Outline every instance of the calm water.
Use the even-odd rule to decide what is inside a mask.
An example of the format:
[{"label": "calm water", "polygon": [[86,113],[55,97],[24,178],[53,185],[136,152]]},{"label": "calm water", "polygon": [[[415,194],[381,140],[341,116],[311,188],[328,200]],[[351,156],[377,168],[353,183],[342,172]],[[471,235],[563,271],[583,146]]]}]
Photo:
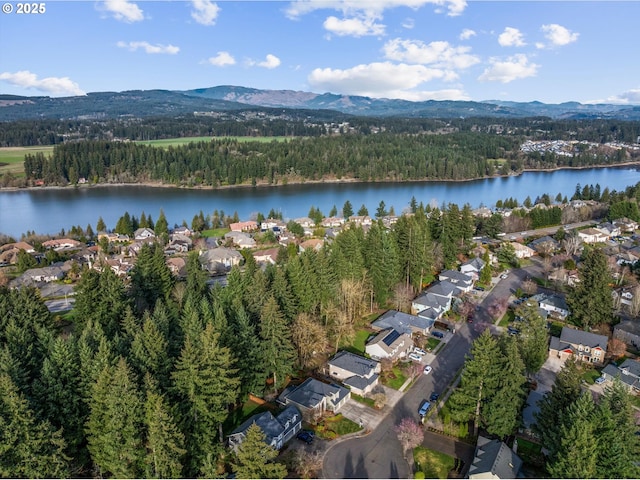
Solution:
[{"label": "calm water", "polygon": [[56,233],[73,225],[85,226],[90,223],[94,229],[98,219],[101,215],[109,229],[114,228],[118,218],[126,211],[138,217],[143,211],[157,220],[160,209],[164,210],[170,226],[186,220],[190,226],[192,217],[201,210],[207,215],[218,209],[231,216],[236,210],[241,219],[246,219],[259,211],[266,215],[270,209],[280,210],[285,218],[306,217],[311,206],[317,206],[326,216],[334,204],[340,210],[346,199],[351,202],[356,212],[363,203],[373,216],[381,199],[388,207],[393,206],[398,214],[408,205],[412,196],[426,204],[456,203],[460,205],[468,203],[474,208],[482,205],[493,206],[497,200],[512,197],[522,202],[528,195],[534,200],[539,195],[547,193],[554,197],[560,192],[570,198],[573,194],[577,183],[582,185],[599,183],[602,189],[621,190],[640,181],[640,170],[636,168],[602,168],[581,170],[564,170],[552,172],[527,172],[517,177],[485,179],[461,183],[437,182],[290,185],[277,187],[241,188],[221,190],[193,190],[128,186],[71,189],[15,191],[0,191],[0,232],[17,237],[28,230],[44,233]]}]

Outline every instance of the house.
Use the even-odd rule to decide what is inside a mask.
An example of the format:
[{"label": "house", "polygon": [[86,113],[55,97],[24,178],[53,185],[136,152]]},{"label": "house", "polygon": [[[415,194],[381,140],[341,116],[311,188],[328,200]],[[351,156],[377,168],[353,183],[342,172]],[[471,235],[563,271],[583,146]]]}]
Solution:
[{"label": "house", "polygon": [[184,257],[171,257],[166,259],[166,263],[173,275],[180,278],[184,278],[187,276],[186,261]]},{"label": "house", "polygon": [[348,218],[349,222],[355,224],[355,225],[368,226],[372,225],[372,218],[366,215],[362,216],[357,215],[353,215]]},{"label": "house", "polygon": [[471,291],[473,287],[473,277],[464,273],[454,270],[444,270],[439,274],[438,279],[442,282],[447,282],[454,285],[460,292],[458,293],[465,293]]},{"label": "house", "polygon": [[0,252],[4,252],[8,250],[23,250],[27,253],[34,253],[35,251],[34,247],[26,242],[20,241],[21,242],[8,243],[0,246]]},{"label": "house", "polygon": [[341,217],[327,217],[329,218],[324,218],[321,223],[321,226],[327,228],[335,228],[340,227],[345,224],[345,219]]},{"label": "house", "polygon": [[134,240],[138,241],[139,240],[144,240],[151,239],[156,237],[155,232],[150,228],[144,227],[142,228],[138,228],[134,233]]},{"label": "house", "polygon": [[315,221],[308,217],[301,217],[299,218],[294,219],[294,222],[306,229],[309,228],[314,228],[315,226]]},{"label": "house", "polygon": [[605,358],[608,340],[607,336],[592,333],[574,329],[565,326],[562,329],[560,337],[551,337],[549,349],[549,356],[560,358],[563,362],[573,354],[578,360],[590,363],[602,364]]},{"label": "house", "polygon": [[180,226],[175,228],[171,231],[171,235],[183,235],[187,237],[191,237],[193,235],[193,231],[192,230],[185,226]]},{"label": "house", "polygon": [[141,240],[137,240],[127,246],[126,250],[130,256],[137,256],[142,248],[146,245],[153,245],[156,241],[156,237],[148,237]]},{"label": "house", "polygon": [[95,270],[102,271],[103,266],[108,266],[117,276],[122,277],[127,276],[134,266],[131,262],[120,257],[115,258],[107,259],[97,262],[93,265]]},{"label": "house", "polygon": [[177,253],[187,253],[191,249],[193,242],[191,238],[185,235],[179,234],[172,234],[169,242],[164,249],[165,255],[171,255]]},{"label": "house", "polygon": [[428,335],[435,321],[426,318],[397,311],[398,310],[389,310],[371,323],[372,328],[379,330],[386,330],[390,328],[402,333],[412,336],[414,334]]},{"label": "house", "polygon": [[30,254],[35,253],[34,247],[25,242],[17,242],[13,243],[10,243],[0,246],[0,265],[7,264],[13,264],[17,263],[18,259],[18,253],[22,250]]},{"label": "house", "polygon": [[70,249],[79,248],[82,246],[82,243],[76,240],[67,238],[61,239],[55,239],[43,242],[42,245],[44,248],[51,249],[58,251]]},{"label": "house", "polygon": [[451,308],[453,293],[458,289],[452,284],[448,284],[452,288],[445,288],[441,287],[436,289],[432,287],[417,297],[412,302],[412,313],[428,318],[438,319]]},{"label": "house", "polygon": [[539,300],[539,307],[544,310],[548,312],[549,315],[558,317],[564,320],[568,316],[570,312],[565,299],[559,295],[545,295],[545,297]]},{"label": "house", "polygon": [[365,345],[365,352],[372,358],[376,360],[385,359],[396,360],[406,356],[413,347],[413,341],[410,336],[405,333],[398,332],[396,329],[390,328],[379,333]]},{"label": "house", "polygon": [[552,271],[549,275],[549,280],[555,281],[569,286],[573,286],[577,285],[580,281],[578,270],[567,270],[563,268],[559,268]]},{"label": "house", "polygon": [[60,266],[50,266],[46,267],[29,269],[23,273],[30,278],[35,282],[51,282],[63,279],[65,274],[63,270]]},{"label": "house", "polygon": [[475,258],[463,263],[460,267],[460,272],[467,274],[471,276],[476,280],[478,279],[481,271],[485,264],[485,262],[480,258]]},{"label": "house", "polygon": [[270,218],[266,219],[262,222],[260,227],[262,231],[273,230],[271,231],[277,232],[282,231],[286,229],[286,224],[282,220]]},{"label": "house", "polygon": [[279,252],[279,248],[277,247],[275,248],[267,249],[251,252],[257,264],[276,264]]},{"label": "house", "polygon": [[243,258],[237,250],[221,247],[211,249],[202,251],[200,253],[199,259],[204,269],[213,274],[226,272],[234,266],[239,265]]},{"label": "house", "polygon": [[111,243],[122,243],[127,242],[131,239],[127,235],[115,233],[115,232],[111,233],[107,232],[98,232],[97,237],[99,241],[105,238]]},{"label": "house", "polygon": [[621,365],[616,366],[612,363],[608,364],[602,371],[602,376],[608,380],[613,380],[617,377],[629,391],[631,393],[636,395],[640,394],[640,361],[632,359],[626,359]]},{"label": "house", "polygon": [[559,242],[549,236],[544,236],[529,243],[528,247],[532,249],[537,253],[543,255],[548,255],[552,253],[557,251],[560,247]]},{"label": "house", "polygon": [[267,411],[252,416],[244,422],[229,435],[228,439],[229,447],[235,451],[245,439],[247,431],[251,425],[255,424],[261,429],[265,436],[265,442],[272,447],[279,450],[283,447],[285,443],[296,435],[302,428],[302,416],[299,410],[294,406],[288,406],[280,413],[274,417],[272,413]]},{"label": "house", "polygon": [[620,236],[622,232],[620,227],[615,224],[608,222],[596,225],[596,229],[604,233],[609,237],[613,237]]},{"label": "house", "polygon": [[478,439],[473,462],[469,468],[468,479],[515,479],[519,477],[521,467],[523,462],[518,455],[503,442],[499,440],[491,440],[480,435]]},{"label": "house", "polygon": [[588,228],[583,230],[578,231],[578,236],[582,241],[582,242],[590,244],[595,243],[602,243],[606,242],[609,238],[607,234],[597,229],[593,228]]},{"label": "house", "polygon": [[321,250],[325,242],[321,239],[309,239],[299,244],[299,246],[300,252],[304,252],[305,250],[309,249],[317,251]]},{"label": "house", "polygon": [[339,351],[333,358],[328,361],[327,365],[328,375],[340,381],[345,385],[350,388],[351,392],[361,396],[364,396],[371,392],[378,384],[381,367],[379,362],[345,351]]},{"label": "house", "polygon": [[230,231],[223,236],[226,241],[231,241],[233,245],[237,246],[240,248],[253,248],[256,246],[256,242],[249,234],[242,232]]},{"label": "house", "polygon": [[626,217],[616,219],[611,222],[621,230],[621,232],[630,233],[635,232],[639,227],[638,223]]},{"label": "house", "polygon": [[534,249],[530,247],[517,242],[511,242],[510,244],[514,247],[515,255],[518,259],[529,258],[533,256],[536,253]]},{"label": "house", "polygon": [[328,384],[312,378],[307,378],[300,386],[287,387],[278,398],[278,402],[285,405],[292,405],[296,407],[301,411],[304,418],[309,419],[316,418],[328,411],[336,413],[343,406],[350,397],[350,392],[347,388],[334,384]]},{"label": "house", "polygon": [[637,350],[640,350],[640,321],[636,320],[624,320],[614,326],[613,337],[621,341]]},{"label": "house", "polygon": [[488,218],[492,216],[493,214],[492,210],[486,207],[482,206],[473,210],[472,211],[473,216],[481,218]]},{"label": "house", "polygon": [[386,228],[390,228],[395,224],[396,224],[398,220],[398,216],[394,215],[386,215],[388,216],[383,216],[381,220],[382,220],[383,226]]},{"label": "house", "polygon": [[245,221],[232,223],[229,226],[232,232],[249,232],[258,230],[258,223],[255,221]]}]

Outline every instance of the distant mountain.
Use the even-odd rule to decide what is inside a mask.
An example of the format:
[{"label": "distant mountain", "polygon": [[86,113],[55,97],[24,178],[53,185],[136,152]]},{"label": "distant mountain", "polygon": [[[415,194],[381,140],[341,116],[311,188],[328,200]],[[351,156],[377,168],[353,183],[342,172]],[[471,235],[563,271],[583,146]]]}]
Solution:
[{"label": "distant mountain", "polygon": [[89,119],[183,115],[195,112],[238,111],[252,109],[289,109],[314,111],[329,110],[349,115],[383,117],[440,118],[477,117],[515,118],[542,116],[558,119],[591,119],[600,118],[640,121],[640,106],[604,105],[589,105],[572,102],[557,104],[546,104],[539,102],[529,102],[525,103],[494,100],[480,102],[464,101],[432,101],[414,102],[397,99],[384,99],[326,93],[322,94],[288,90],[265,90],[236,86],[218,86],[184,91],[152,90],[89,93],[85,96],[56,98],[46,97],[24,97],[13,95],[0,95],[0,121],[46,118],[69,119]]}]

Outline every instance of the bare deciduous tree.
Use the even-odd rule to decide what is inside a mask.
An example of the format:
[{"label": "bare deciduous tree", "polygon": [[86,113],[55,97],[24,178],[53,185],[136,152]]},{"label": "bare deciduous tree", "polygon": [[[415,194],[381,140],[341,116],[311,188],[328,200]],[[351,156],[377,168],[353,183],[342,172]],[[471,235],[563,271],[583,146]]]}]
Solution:
[{"label": "bare deciduous tree", "polygon": [[524,293],[530,296],[534,295],[537,291],[537,285],[533,280],[529,279],[524,282],[523,283],[521,288]]},{"label": "bare deciduous tree", "polygon": [[411,302],[414,297],[413,287],[403,282],[398,284],[394,289],[393,296],[393,303],[397,310],[405,313],[409,313],[411,309]]},{"label": "bare deciduous tree", "polygon": [[326,331],[319,321],[313,318],[313,316],[307,313],[300,313],[295,319],[292,326],[292,339],[297,349],[300,365],[304,368],[311,366],[313,362],[314,356],[318,351],[324,351],[327,343]]},{"label": "bare deciduous tree", "polygon": [[612,338],[608,343],[607,352],[611,358],[618,358],[626,353],[626,344],[622,341],[616,338]]},{"label": "bare deciduous tree", "polygon": [[293,457],[293,467],[303,479],[315,478],[318,471],[322,468],[323,454],[319,451],[315,451],[311,452],[301,448],[296,450]]},{"label": "bare deciduous tree", "polygon": [[579,251],[580,247],[580,241],[579,237],[575,234],[568,235],[562,240],[562,246],[564,250],[567,255],[572,256],[576,255]]}]

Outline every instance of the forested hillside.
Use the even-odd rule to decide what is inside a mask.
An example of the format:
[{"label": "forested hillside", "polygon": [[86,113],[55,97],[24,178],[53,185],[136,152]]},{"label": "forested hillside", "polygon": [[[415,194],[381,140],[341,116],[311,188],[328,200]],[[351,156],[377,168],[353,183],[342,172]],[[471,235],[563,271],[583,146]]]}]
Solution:
[{"label": "forested hillside", "polygon": [[616,164],[632,159],[624,149],[587,150],[570,155],[534,152],[527,154],[520,152],[521,139],[516,136],[493,135],[474,132],[461,132],[437,135],[394,134],[382,132],[374,135],[345,135],[299,138],[278,142],[241,142],[233,138],[195,143],[164,149],[127,142],[84,141],[58,144],[49,158],[40,154],[26,156],[24,164],[27,181],[43,180],[48,184],[72,184],[83,178],[92,183],[115,182],[155,182],[185,186],[213,186],[249,184],[273,184],[333,179],[356,179],[361,181],[448,180],[462,180],[518,172],[526,168],[532,169]]}]

